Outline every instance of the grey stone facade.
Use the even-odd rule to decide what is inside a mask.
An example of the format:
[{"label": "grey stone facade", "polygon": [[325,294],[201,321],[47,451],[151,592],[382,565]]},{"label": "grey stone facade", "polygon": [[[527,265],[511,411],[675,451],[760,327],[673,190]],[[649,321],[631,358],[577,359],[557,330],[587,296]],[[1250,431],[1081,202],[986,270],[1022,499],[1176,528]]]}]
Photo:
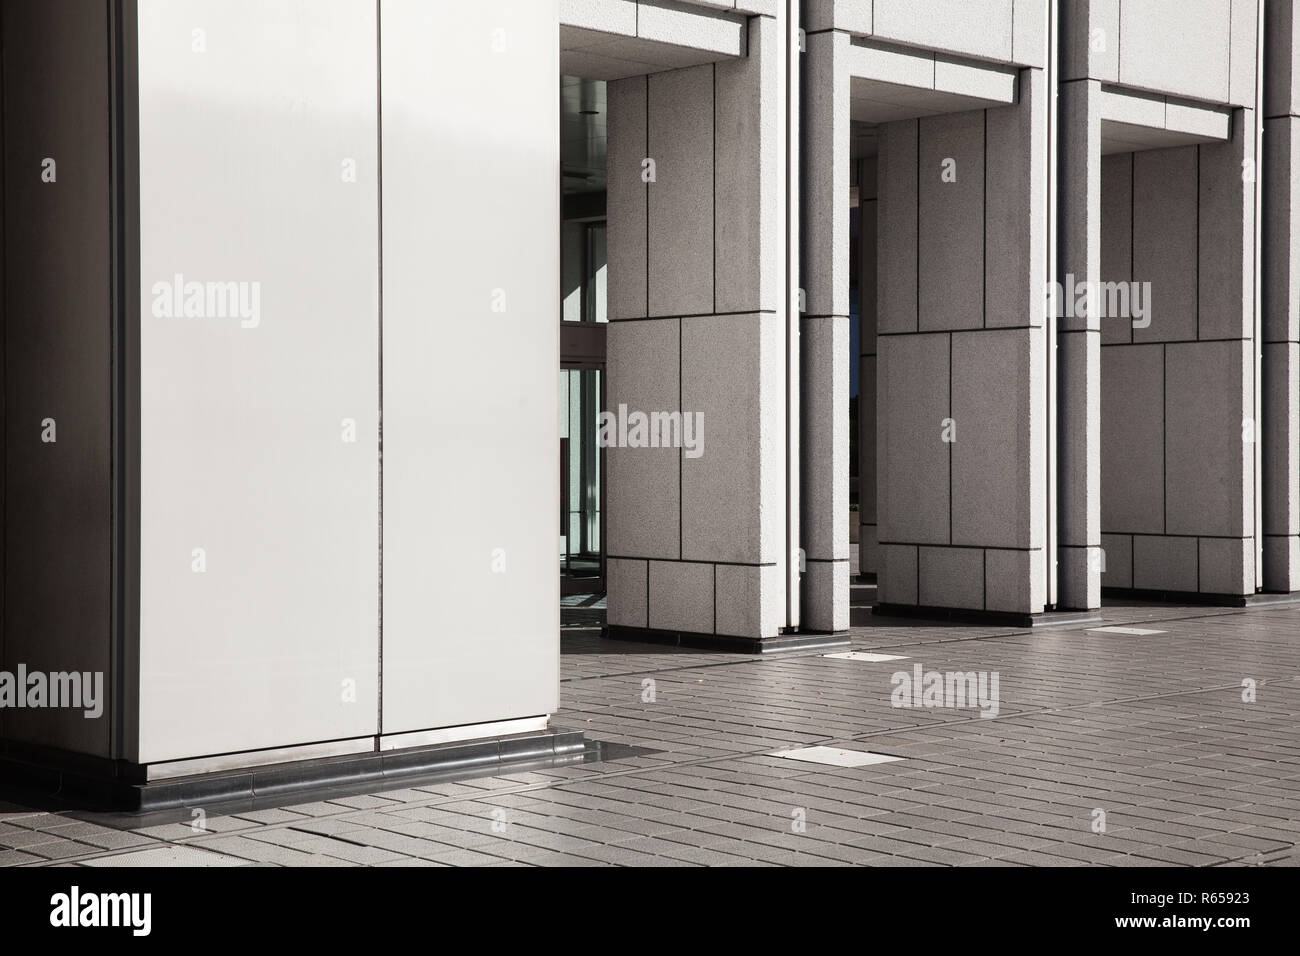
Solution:
[{"label": "grey stone facade", "polygon": [[[858,180],[858,474],[861,569],[877,575],[881,604],[1024,614],[1100,607],[1102,587],[1232,597],[1295,589],[1300,559],[1297,472],[1296,360],[1291,119],[1292,6],[1242,1],[1170,2],[875,2],[806,0],[801,5],[799,219],[787,218],[799,251],[798,436],[784,445],[799,461],[799,476],[770,502],[748,491],[748,509],[797,501],[802,570],[797,616],[782,627],[838,632],[848,623],[848,547],[849,181]],[[662,499],[627,486],[610,510],[614,527],[648,508],[671,526],[678,490],[665,479]],[[651,578],[619,568],[617,579],[638,582],[627,606],[613,585],[610,614],[653,628],[642,607]],[[697,265],[727,252],[679,231],[670,239],[678,254]],[[660,583],[708,604],[708,583],[660,575]],[[713,610],[753,592],[712,589]],[[611,282],[637,289],[640,278],[614,265]],[[661,558],[686,553],[665,527]],[[690,94],[674,113],[685,127],[699,98]],[[779,274],[786,262],[774,253],[754,268]],[[1066,281],[1094,291],[1089,310]],[[774,572],[767,583],[779,591],[788,579]],[[1264,154],[1255,157],[1262,114]]]},{"label": "grey stone facade", "polygon": [[[802,568],[797,616],[783,627],[838,632],[848,622],[848,521],[858,521],[861,570],[877,576],[879,601],[886,606],[1033,614],[1100,607],[1102,587],[1238,599],[1263,591],[1292,592],[1300,575],[1295,285],[1292,4],[1231,0],[1196,2],[874,2],[803,0],[799,133],[800,210],[788,219],[799,252],[798,435],[784,446],[801,466],[783,501],[797,500]],[[859,362],[858,511],[850,520],[846,370]],[[853,179],[859,218],[857,357],[850,359],[850,184]],[[786,263],[775,255],[757,268],[779,272]],[[715,589],[715,610],[730,598]]]}]

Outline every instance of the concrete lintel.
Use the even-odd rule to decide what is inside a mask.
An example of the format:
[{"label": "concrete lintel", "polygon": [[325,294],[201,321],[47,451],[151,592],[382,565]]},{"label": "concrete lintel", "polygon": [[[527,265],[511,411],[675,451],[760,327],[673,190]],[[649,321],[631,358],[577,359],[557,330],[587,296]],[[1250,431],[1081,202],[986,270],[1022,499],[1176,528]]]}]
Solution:
[{"label": "concrete lintel", "polygon": [[1016,102],[1018,93],[1018,70],[1014,67],[997,65],[911,48],[854,38],[844,53],[850,79],[852,117],[855,121],[882,122],[1006,105]]},{"label": "concrete lintel", "polygon": [[1232,135],[1232,110],[1228,107],[1181,99],[1103,84],[1100,96],[1100,108],[1102,127],[1102,154],[1169,148],[1201,143],[1226,142]]},{"label": "concrete lintel", "polygon": [[656,0],[562,0],[560,8],[561,71],[567,74],[610,80],[747,56],[747,17],[734,11]]}]

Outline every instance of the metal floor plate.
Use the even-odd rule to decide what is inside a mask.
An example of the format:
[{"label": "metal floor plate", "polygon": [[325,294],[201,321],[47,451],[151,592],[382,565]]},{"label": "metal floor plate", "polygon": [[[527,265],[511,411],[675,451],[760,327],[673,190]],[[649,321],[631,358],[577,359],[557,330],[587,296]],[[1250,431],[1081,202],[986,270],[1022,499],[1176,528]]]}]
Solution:
[{"label": "metal floor plate", "polygon": [[858,767],[901,760],[905,758],[876,753],[823,746],[813,747],[774,752],[770,756],[807,762],[844,767]]}]

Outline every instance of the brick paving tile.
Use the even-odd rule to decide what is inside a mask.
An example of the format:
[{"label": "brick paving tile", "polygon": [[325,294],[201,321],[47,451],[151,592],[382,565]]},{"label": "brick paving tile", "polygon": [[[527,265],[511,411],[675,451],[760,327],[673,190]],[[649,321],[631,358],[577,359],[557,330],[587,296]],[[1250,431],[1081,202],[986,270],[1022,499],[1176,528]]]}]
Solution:
[{"label": "brick paving tile", "polygon": [[34,844],[24,848],[24,852],[33,854],[39,857],[51,860],[57,860],[89,854],[93,853],[97,848],[69,840],[57,839],[52,842]]},{"label": "brick paving tile", "polygon": [[79,841],[88,845],[87,852],[97,848],[105,850],[116,850],[130,848],[144,848],[157,842],[130,832],[114,831],[82,836]]},{"label": "brick paving tile", "polygon": [[291,810],[279,809],[269,809],[235,814],[234,819],[241,821],[262,824],[274,824],[298,821],[304,819],[304,815]]},{"label": "brick paving tile", "polygon": [[328,837],[321,837],[295,845],[291,848],[310,854],[332,857],[364,865],[372,865],[400,858],[400,854],[370,846],[363,846]]},{"label": "brick paving tile", "polygon": [[464,849],[453,849],[443,853],[434,855],[426,858],[434,862],[443,863],[450,866],[470,866],[489,865],[503,862],[507,859],[501,856]]},{"label": "brick paving tile", "polygon": [[343,861],[312,854],[298,849],[237,836],[227,836],[203,841],[200,845],[205,849],[258,862],[272,863],[284,866],[315,865],[340,863]]},{"label": "brick paving tile", "polygon": [[47,831],[13,828],[6,832],[0,833],[0,848],[21,849],[29,848],[36,845],[60,842],[60,837]]},{"label": "brick paving tile", "polygon": [[376,865],[379,867],[438,867],[446,868],[448,864],[442,863],[438,863],[425,859],[409,857],[403,858]]},{"label": "brick paving tile", "polygon": [[44,858],[15,850],[0,849],[0,867],[9,867],[18,866],[24,864],[39,862]]}]

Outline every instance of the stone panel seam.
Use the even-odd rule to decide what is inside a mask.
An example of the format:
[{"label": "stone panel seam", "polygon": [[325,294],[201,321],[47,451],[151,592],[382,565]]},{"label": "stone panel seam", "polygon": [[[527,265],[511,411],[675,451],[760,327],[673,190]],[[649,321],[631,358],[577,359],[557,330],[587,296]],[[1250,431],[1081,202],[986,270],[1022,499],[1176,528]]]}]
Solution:
[{"label": "stone panel seam", "polygon": [[681,314],[651,315],[610,319],[609,323],[640,321],[672,321],[691,318],[706,318],[736,316],[763,315],[775,315],[777,310],[769,309],[756,309],[730,312],[695,313]]},{"label": "stone panel seam", "polygon": [[[1129,160],[1130,167],[1128,179],[1130,190],[1128,209],[1128,214],[1130,230],[1129,243],[1130,263],[1128,281],[1133,281],[1135,270],[1135,224],[1136,220],[1135,197],[1136,163],[1136,153],[1129,153]],[[1129,344],[1134,344],[1134,331],[1131,325],[1128,330]]]},{"label": "stone panel seam", "polygon": [[[880,546],[919,547],[966,550],[1015,552],[1030,553],[1044,551],[1043,547],[1024,547],[950,544],[941,542],[926,542],[894,541],[879,541]],[[1187,536],[1168,536],[1171,537],[1196,537],[1193,535]],[[1153,537],[1166,537],[1156,533]],[[848,559],[835,559],[839,560],[850,560]]]},{"label": "stone panel seam", "polygon": [[[1134,537],[1207,540],[1216,541],[1245,541],[1251,539],[1252,535],[1223,535],[1201,534],[1170,534],[1150,532],[1130,532],[1118,531],[1116,532],[1104,532],[1108,534],[1119,534]],[[1295,535],[1286,534],[1284,535],[1272,535],[1276,537],[1290,537]]]},{"label": "stone panel seam", "polygon": [[[948,442],[948,493],[949,533],[948,544],[952,544],[953,538],[953,442]],[[953,410],[953,338],[950,332],[947,337],[948,341],[948,394],[946,411],[948,419],[952,418]]]},{"label": "stone panel seam", "polygon": [[[1122,29],[1123,19],[1122,8],[1123,0],[1117,0],[1116,7],[1116,50],[1115,73],[1118,82],[1123,82],[1122,66],[1123,62],[1122,49]],[[1089,51],[1089,75],[1092,71],[1091,59],[1093,59]],[[1091,2],[1088,10],[1091,14]],[[1088,27],[1091,28],[1091,17]]]},{"label": "stone panel seam", "polygon": [[[988,202],[988,162],[987,133],[988,109],[982,110],[982,151],[983,177],[981,255],[981,327],[987,330],[988,292],[987,269],[988,264],[987,245],[987,236],[989,225]],[[1012,19],[1014,25],[1014,0],[1012,7],[1013,12]],[[1012,47],[1014,56],[1014,36],[1012,37]]]},{"label": "stone panel seam", "polygon": [[1202,147],[1198,145],[1195,152],[1196,160],[1196,201],[1195,205],[1196,215],[1195,229],[1196,257],[1194,263],[1195,291],[1194,295],[1196,340],[1200,340],[1199,322],[1200,318],[1200,232],[1202,199],[1201,194],[1201,161]]},{"label": "stone panel seam", "polygon": [[[1042,325],[1020,325],[1016,326],[999,326],[992,329],[987,329],[982,327],[972,328],[938,329],[929,329],[924,332],[903,331],[889,332],[878,332],[879,337],[896,337],[920,334],[929,335],[940,335],[977,334],[987,331],[1003,332],[1008,331],[1019,331],[1038,330],[1042,329]],[[1110,343],[1114,344],[1130,344],[1128,343]],[[1199,340],[1203,341],[1215,341],[1213,340]]]},{"label": "stone panel seam", "polygon": [[[645,296],[644,316],[648,318],[651,314],[649,306],[650,292],[650,182],[646,180],[643,184],[644,221],[645,225],[644,254],[644,292]],[[645,84],[644,157],[651,157],[650,128],[650,97],[651,77],[647,75],[644,79]],[[639,35],[639,3],[636,7],[637,24],[636,28]],[[647,609],[647,625],[649,620],[649,614]]]},{"label": "stone panel seam", "polygon": [[777,562],[715,561],[707,560],[679,559],[649,556],[625,555],[610,554],[606,556],[606,560],[637,561],[648,562],[705,565],[745,567],[777,567]]},{"label": "stone panel seam", "polygon": [[[1251,337],[1245,336],[1235,337],[1188,339],[1158,340],[1135,343],[1116,342],[1102,343],[1103,348],[1127,347],[1131,345],[1143,346],[1150,345],[1186,345],[1236,343],[1252,341]],[[1283,344],[1283,340],[1278,340],[1275,344]]]}]

